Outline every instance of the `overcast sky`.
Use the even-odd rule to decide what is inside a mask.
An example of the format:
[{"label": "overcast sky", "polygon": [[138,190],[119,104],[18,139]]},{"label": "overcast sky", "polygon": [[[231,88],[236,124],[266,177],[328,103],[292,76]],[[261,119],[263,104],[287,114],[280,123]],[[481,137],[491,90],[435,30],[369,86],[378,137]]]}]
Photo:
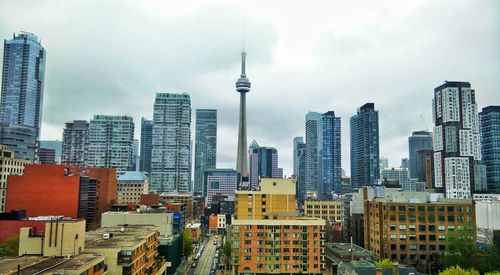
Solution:
[{"label": "overcast sky", "polygon": [[1,0],[0,5],[0,39],[10,39],[13,33],[22,30],[38,34],[47,52],[42,139],[61,139],[64,122],[76,119],[90,119],[93,114],[132,115],[136,126],[135,138],[140,139],[140,117],[151,118],[155,92],[186,92],[191,95],[194,132],[194,109],[199,108],[215,108],[219,111],[217,166],[222,167],[235,167],[239,97],[233,88],[239,73],[243,20],[246,26],[247,74],[252,83],[252,90],[247,96],[248,124],[248,145],[254,138],[261,145],[275,146],[279,151],[279,161],[287,176],[292,172],[292,138],[304,135],[305,114],[309,111],[325,112],[331,110],[342,118],[342,166],[349,172],[349,119],[363,103],[374,102],[380,118],[380,154],[389,159],[390,166],[399,166],[401,158],[408,156],[408,136],[413,130],[432,129],[431,104],[433,88],[448,80],[471,81],[480,108],[489,105],[500,105],[500,0],[465,1],[457,0],[442,1],[254,1],[101,1],[41,1]]}]

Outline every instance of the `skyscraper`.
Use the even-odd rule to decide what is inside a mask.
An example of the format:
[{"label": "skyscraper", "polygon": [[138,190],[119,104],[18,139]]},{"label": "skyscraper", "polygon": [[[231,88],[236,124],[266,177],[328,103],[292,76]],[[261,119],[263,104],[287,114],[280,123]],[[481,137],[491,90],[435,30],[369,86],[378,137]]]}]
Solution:
[{"label": "skyscraper", "polygon": [[428,171],[427,170],[427,163],[428,161],[433,162],[433,153],[434,153],[432,148],[424,148],[422,149],[417,149],[416,152],[416,173],[414,178],[418,178],[418,182],[427,182],[427,180],[431,181],[433,181],[433,178],[427,179],[427,176],[428,172],[432,175],[432,171]]},{"label": "skyscraper", "polygon": [[134,136],[134,125],[132,117],[127,116],[105,115],[94,115],[89,125],[89,139],[88,162],[89,166],[104,168],[115,168],[117,177],[132,169],[133,146]]},{"label": "skyscraper", "polygon": [[61,163],[76,166],[81,166],[83,167],[88,166],[89,133],[89,123],[84,120],[77,120],[65,123],[65,127],[63,131],[62,143],[62,150]]},{"label": "skyscraper", "polygon": [[500,193],[500,106],[489,106],[482,109],[482,111],[479,115],[480,122],[481,146],[482,160],[486,166],[486,170],[488,186],[488,190],[495,193]]},{"label": "skyscraper", "polygon": [[154,125],[153,120],[147,120],[144,116],[141,120],[141,130],[140,153],[140,171],[143,171],[149,173],[151,172],[151,165],[152,147],[153,125]]},{"label": "skyscraper", "polygon": [[297,199],[301,201],[305,199],[305,195],[306,185],[305,178],[306,172],[305,174],[306,168],[306,144],[302,142],[300,142],[297,147],[298,157],[298,164],[297,185],[297,189],[296,193],[297,195]]},{"label": "skyscraper", "polygon": [[409,174],[410,178],[418,178],[417,163],[417,150],[422,149],[432,149],[432,133],[428,131],[423,130],[421,131],[414,131],[410,137],[408,137],[409,151]]},{"label": "skyscraper", "polygon": [[316,112],[309,112],[306,116],[305,130],[306,134],[306,160],[305,167],[305,193],[310,192],[318,192],[318,185],[319,181],[318,174],[318,125],[320,121],[321,114]]},{"label": "skyscraper", "polygon": [[282,170],[278,166],[278,150],[272,147],[267,147],[259,146],[255,140],[251,144],[249,148],[250,170],[249,179],[251,189],[258,187],[259,178],[282,178]]},{"label": "skyscraper", "polygon": [[246,76],[245,66],[246,58],[246,52],[242,52],[241,55],[242,60],[241,69],[241,74],[239,78],[236,83],[236,91],[240,93],[239,125],[238,140],[236,171],[243,177],[248,177],[248,165],[247,144],[246,112],[246,93],[250,91],[251,85],[250,81]]},{"label": "skyscraper", "polygon": [[470,83],[466,82],[461,82],[454,81],[447,82],[434,89],[433,108],[433,118],[435,125],[433,133],[434,165],[435,187],[444,191],[446,197],[453,198],[471,198],[471,192],[474,188],[474,161],[478,161],[481,159],[480,150],[480,139],[477,106],[475,99],[475,92],[471,87]]},{"label": "skyscraper", "polygon": [[134,139],[133,142],[133,148],[132,167],[132,171],[139,171],[140,162],[139,149],[139,141],[138,139]]},{"label": "skyscraper", "polygon": [[297,176],[298,174],[299,167],[298,152],[298,147],[300,143],[303,143],[303,137],[295,137],[293,140],[293,175]]},{"label": "skyscraper", "polygon": [[331,199],[331,192],[334,191],[339,194],[341,190],[341,175],[342,171],[341,164],[341,121],[340,117],[336,117],[332,110],[321,115],[320,121],[318,125],[318,169],[319,187],[318,194],[320,198]]},{"label": "skyscraper", "polygon": [[62,147],[62,141],[58,140],[41,140],[40,143],[40,148],[53,149],[55,152],[55,162],[60,164],[61,163]]},{"label": "skyscraper", "polygon": [[358,109],[357,115],[352,116],[350,120],[350,128],[351,132],[350,136],[351,142],[351,183],[353,188],[369,185],[373,185],[376,179],[379,179],[380,172],[379,165],[379,134],[378,111],[375,111],[374,107],[374,103],[366,103]]},{"label": "skyscraper", "polygon": [[191,169],[190,165],[191,145],[190,131],[191,119],[191,103],[189,94],[161,93],[157,93],[155,99],[153,117],[152,155],[151,162],[151,174],[150,178],[151,182],[150,190],[161,192],[173,192],[184,193],[188,192],[191,181]]},{"label": "skyscraper", "polygon": [[[42,110],[42,106],[45,68],[45,50],[41,45],[38,37],[33,34],[25,32],[21,32],[13,35],[13,39],[4,41],[3,70],[1,92],[0,121],[7,124],[1,127],[13,127],[14,129],[6,129],[5,132],[13,133],[20,129],[17,125],[23,127],[22,132],[28,132],[30,138],[16,139],[10,139],[6,136],[0,140],[0,143],[5,144],[16,153],[17,157],[34,161],[36,158],[40,134]],[[35,136],[35,144],[31,143],[32,139],[31,136]]]},{"label": "skyscraper", "polygon": [[196,122],[195,145],[195,162],[194,189],[194,193],[206,196],[207,192],[207,188],[204,184],[204,171],[207,169],[216,169],[217,135],[217,110],[213,109],[196,109]]}]

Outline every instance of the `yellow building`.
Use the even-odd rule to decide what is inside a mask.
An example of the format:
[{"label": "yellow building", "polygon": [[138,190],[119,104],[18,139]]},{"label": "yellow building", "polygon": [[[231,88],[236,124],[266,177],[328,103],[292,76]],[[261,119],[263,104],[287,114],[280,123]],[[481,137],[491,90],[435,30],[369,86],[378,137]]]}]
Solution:
[{"label": "yellow building", "polygon": [[320,200],[305,200],[304,203],[304,210],[305,216],[312,217],[317,217],[336,224],[342,226],[342,200],[330,200],[326,201]]},{"label": "yellow building", "polygon": [[235,197],[236,201],[235,205],[236,211],[235,219],[287,219],[297,216],[297,211],[295,189],[296,183],[294,179],[262,178],[260,182],[260,190],[244,191],[235,191]]},{"label": "yellow building", "polygon": [[5,212],[6,197],[8,184],[8,175],[22,175],[24,170],[24,165],[32,162],[29,161],[15,158],[15,152],[10,150],[4,145],[0,145],[0,212]]},{"label": "yellow building", "polygon": [[130,225],[121,227],[120,226],[105,228],[87,232],[86,235],[85,252],[93,252],[105,255],[105,264],[108,266],[109,274],[135,274],[139,275],[152,274],[163,274],[166,270],[166,261],[159,253],[158,249],[159,243],[158,237],[160,234],[156,226],[144,225]]},{"label": "yellow building", "polygon": [[140,204],[141,196],[143,194],[147,194],[149,190],[149,182],[147,177],[144,172],[136,171],[128,171],[122,175],[118,177],[117,183],[116,204]]},{"label": "yellow building", "polygon": [[42,255],[45,257],[64,257],[77,255],[83,251],[85,242],[85,220],[67,219],[63,219],[59,220],[52,220],[45,224],[45,228],[44,235],[38,235],[29,227],[24,227],[20,229],[18,256],[27,255]]}]

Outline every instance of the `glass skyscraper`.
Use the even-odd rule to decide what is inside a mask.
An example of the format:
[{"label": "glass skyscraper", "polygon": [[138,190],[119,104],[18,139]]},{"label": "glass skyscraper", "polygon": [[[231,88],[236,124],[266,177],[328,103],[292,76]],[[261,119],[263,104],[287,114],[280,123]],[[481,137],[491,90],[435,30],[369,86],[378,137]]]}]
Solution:
[{"label": "glass skyscraper", "polygon": [[[45,69],[45,49],[41,46],[39,38],[33,34],[24,32],[14,34],[13,39],[4,41],[3,69],[1,91],[0,122],[4,123],[1,128],[13,126],[15,129],[3,129],[4,132],[15,132],[19,133],[17,125],[23,126],[22,132],[28,131],[29,138],[15,139],[9,139],[8,134],[1,137],[0,143],[7,144],[9,148],[15,152],[17,157],[34,161],[36,157],[40,133]],[[32,141],[32,136],[35,136],[35,144],[27,143]]]},{"label": "glass skyscraper", "polygon": [[251,188],[257,188],[259,184],[259,178],[281,178],[283,177],[281,168],[278,168],[278,150],[272,147],[259,146],[255,140],[249,145],[249,170],[250,182]]},{"label": "glass skyscraper", "polygon": [[190,165],[191,145],[191,134],[190,130],[191,120],[191,103],[189,94],[161,93],[157,93],[155,99],[153,115],[152,157],[151,162],[150,190],[158,192],[173,192],[184,193],[188,192],[191,181],[191,169]]},{"label": "glass skyscraper", "polygon": [[297,146],[298,169],[297,176],[297,182],[296,186],[297,199],[302,201],[305,197],[305,192],[306,188],[305,184],[306,158],[306,144],[303,142],[299,142]]},{"label": "glass skyscraper", "polygon": [[432,133],[428,131],[422,130],[424,131],[414,131],[410,137],[408,137],[409,151],[409,174],[410,178],[419,178],[418,172],[417,165],[418,160],[417,159],[417,150],[422,149],[432,149]]},{"label": "glass skyscraper", "polygon": [[207,192],[207,188],[204,184],[204,171],[208,169],[215,169],[216,165],[217,133],[217,110],[213,109],[197,109],[195,114],[196,118],[195,144],[194,189],[194,193],[206,196]]},{"label": "glass skyscraper", "polygon": [[318,172],[319,184],[318,197],[326,199],[331,199],[331,192],[334,191],[340,194],[341,188],[341,175],[342,171],[341,164],[341,121],[340,117],[336,117],[334,111],[330,111],[321,115],[318,126]]},{"label": "glass skyscraper", "polygon": [[149,173],[151,172],[151,162],[152,150],[152,146],[153,124],[154,126],[153,120],[147,120],[144,116],[141,120],[141,129],[140,152],[140,166],[139,170]]},{"label": "glass skyscraper", "polygon": [[309,112],[306,116],[305,130],[306,134],[306,147],[305,170],[305,195],[308,192],[318,192],[318,185],[319,181],[318,172],[318,126],[321,114],[316,112]]},{"label": "glass skyscraper", "polygon": [[350,121],[351,157],[351,183],[353,188],[355,188],[374,184],[376,180],[380,178],[379,159],[379,126],[378,111],[375,111],[374,107],[374,103],[366,103],[358,109],[357,114],[351,117]]},{"label": "glass skyscraper", "polygon": [[299,167],[298,152],[298,148],[299,144],[304,142],[303,137],[295,137],[293,140],[293,175],[297,176],[298,174]]},{"label": "glass skyscraper", "polygon": [[105,115],[94,115],[89,125],[89,140],[88,163],[90,166],[107,168],[115,168],[117,177],[122,175],[127,171],[131,171],[132,167],[134,132],[134,125],[132,117],[127,116]]},{"label": "glass skyscraper", "polygon": [[481,151],[483,163],[486,165],[487,182],[488,186],[487,187],[489,192],[500,193],[500,106],[489,106],[482,109],[482,111],[479,115],[480,122],[481,144]]}]

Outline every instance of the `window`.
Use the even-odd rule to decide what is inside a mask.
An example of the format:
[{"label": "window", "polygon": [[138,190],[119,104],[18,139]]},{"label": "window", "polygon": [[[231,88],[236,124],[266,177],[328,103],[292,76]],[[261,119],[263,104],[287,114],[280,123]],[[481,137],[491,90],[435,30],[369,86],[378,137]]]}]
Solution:
[{"label": "window", "polygon": [[400,240],[406,240],[407,237],[406,234],[400,234]]},{"label": "window", "polygon": [[417,248],[418,247],[414,244],[409,244],[411,245],[408,245],[409,250],[416,250]]},{"label": "window", "polygon": [[404,206],[399,206],[398,209],[400,211],[406,211],[406,207]]},{"label": "window", "polygon": [[406,230],[406,225],[402,224],[400,225],[399,226],[399,230]]}]

